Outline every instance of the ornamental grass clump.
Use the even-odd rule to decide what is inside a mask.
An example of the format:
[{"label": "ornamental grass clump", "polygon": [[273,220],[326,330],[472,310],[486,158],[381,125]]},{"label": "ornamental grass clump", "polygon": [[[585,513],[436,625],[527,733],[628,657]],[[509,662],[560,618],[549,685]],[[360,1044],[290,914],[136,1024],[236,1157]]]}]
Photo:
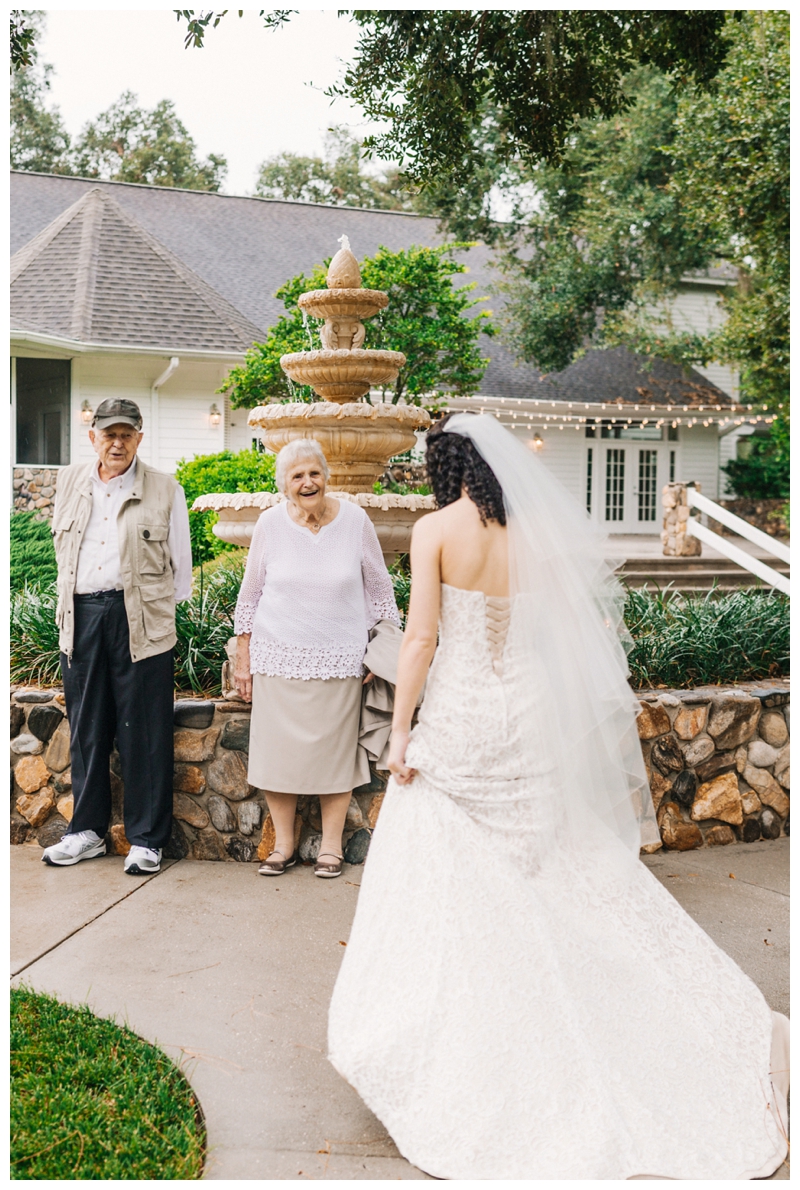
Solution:
[{"label": "ornamental grass clump", "polygon": [[55,554],[49,520],[37,520],[35,512],[25,511],[12,513],[10,520],[10,585],[12,590],[21,590],[26,582],[35,579],[40,582],[55,580],[57,571]]},{"label": "ornamental grass clump", "polygon": [[56,622],[57,590],[55,581],[42,583],[26,582],[21,589],[12,592],[10,604],[10,677],[12,682],[43,686],[58,685],[61,680],[59,645],[59,634]]},{"label": "ornamental grass clump", "polygon": [[[222,665],[226,659],[225,645],[234,632],[233,617],[246,561],[246,551],[237,549],[215,563],[195,568],[192,594],[190,600],[176,604],[175,686],[177,691],[211,695],[220,694]],[[11,626],[11,682],[42,686],[60,685],[61,677],[58,632],[55,619],[57,596],[55,583],[25,585],[22,590],[12,594],[10,616]]]},{"label": "ornamental grass clump", "polygon": [[[789,599],[777,592],[748,588],[722,594],[712,590],[704,598],[642,588],[627,591],[624,620],[633,642],[628,656],[632,687],[687,687],[725,684],[783,676],[789,673]],[[226,644],[234,634],[235,607],[248,553],[238,548],[195,570],[192,597],[176,607],[175,688],[180,692],[219,696]],[[60,684],[58,634],[55,624],[56,584],[29,584],[11,596],[11,681],[44,686]],[[401,620],[405,624],[411,584],[406,558],[400,558],[390,571]]]},{"label": "ornamental grass clump", "polygon": [[740,682],[782,676],[789,673],[789,598],[774,591],[742,589],[720,595],[712,590],[705,597],[685,596],[664,590],[653,593],[646,589],[630,589],[626,596],[625,621],[634,643],[628,657],[634,687],[689,687]]},{"label": "ornamental grass clump", "polygon": [[246,550],[237,550],[208,565],[195,568],[191,600],[176,605],[175,685],[177,690],[212,695],[220,695],[222,666],[226,659],[225,646],[234,633],[234,618],[236,603],[244,572],[247,554]]},{"label": "ornamental grass clump", "polygon": [[112,1021],[95,1017],[87,1006],[69,1006],[24,986],[11,990],[11,1178],[29,1180],[131,1180],[198,1179],[203,1172],[206,1132],[197,1100],[183,1074],[162,1051]]}]

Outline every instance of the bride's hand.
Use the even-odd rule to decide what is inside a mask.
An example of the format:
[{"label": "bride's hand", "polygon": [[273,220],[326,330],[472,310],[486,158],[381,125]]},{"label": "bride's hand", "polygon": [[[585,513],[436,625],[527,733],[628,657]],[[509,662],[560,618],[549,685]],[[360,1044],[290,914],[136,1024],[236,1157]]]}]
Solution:
[{"label": "bride's hand", "polygon": [[388,768],[398,784],[406,784],[412,782],[416,774],[416,770],[406,765],[405,760],[405,755],[409,737],[409,732],[393,731],[391,737],[388,764]]}]

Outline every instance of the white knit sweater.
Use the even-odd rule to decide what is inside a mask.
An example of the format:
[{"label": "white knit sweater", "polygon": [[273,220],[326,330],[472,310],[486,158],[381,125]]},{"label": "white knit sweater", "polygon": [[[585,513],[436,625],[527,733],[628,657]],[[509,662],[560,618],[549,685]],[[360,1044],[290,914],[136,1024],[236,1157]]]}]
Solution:
[{"label": "white knit sweater", "polygon": [[374,528],[363,508],[341,500],[337,516],[315,534],[291,520],[287,500],[262,513],[256,524],[236,608],[235,629],[237,635],[250,633],[250,660],[252,673],[304,679],[361,676],[369,630],[382,618],[400,624],[391,582]]}]

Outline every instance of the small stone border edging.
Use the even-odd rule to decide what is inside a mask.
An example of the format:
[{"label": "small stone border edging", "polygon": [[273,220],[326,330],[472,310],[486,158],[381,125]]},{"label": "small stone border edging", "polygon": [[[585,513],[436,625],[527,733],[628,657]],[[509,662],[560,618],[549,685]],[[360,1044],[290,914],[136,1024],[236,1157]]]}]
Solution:
[{"label": "small stone border edging", "polygon": [[[789,833],[789,681],[784,679],[729,687],[641,692],[638,729],[664,847],[679,850],[775,838]],[[175,702],[174,824],[166,857],[247,862],[267,857],[276,840],[264,793],[246,782],[251,707],[239,701],[182,699]],[[44,848],[59,840],[72,814],[69,736],[63,692],[58,689],[11,688],[11,842],[19,844],[34,839]],[[371,783],[355,790],[347,814],[344,838],[346,862],[363,864],[384,795],[387,774],[373,770]],[[295,837],[303,862],[313,862],[322,842],[319,797],[299,797]],[[112,818],[106,841],[111,852],[125,855],[129,847],[122,825],[123,790],[118,753],[111,756]]]}]

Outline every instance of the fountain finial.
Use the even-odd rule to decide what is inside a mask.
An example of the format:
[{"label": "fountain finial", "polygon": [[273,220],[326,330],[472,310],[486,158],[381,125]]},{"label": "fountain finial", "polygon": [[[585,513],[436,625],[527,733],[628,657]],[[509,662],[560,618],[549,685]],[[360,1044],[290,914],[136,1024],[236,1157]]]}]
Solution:
[{"label": "fountain finial", "polygon": [[328,271],[326,281],[329,289],[359,289],[361,285],[361,275],[357,260],[350,248],[349,240],[346,235],[342,235],[339,240],[342,246],[332,259]]}]

